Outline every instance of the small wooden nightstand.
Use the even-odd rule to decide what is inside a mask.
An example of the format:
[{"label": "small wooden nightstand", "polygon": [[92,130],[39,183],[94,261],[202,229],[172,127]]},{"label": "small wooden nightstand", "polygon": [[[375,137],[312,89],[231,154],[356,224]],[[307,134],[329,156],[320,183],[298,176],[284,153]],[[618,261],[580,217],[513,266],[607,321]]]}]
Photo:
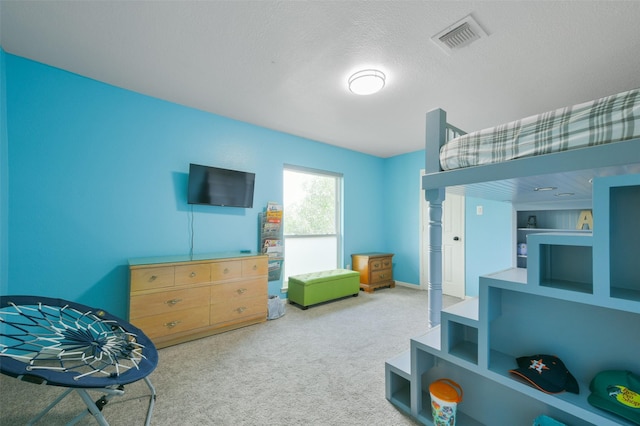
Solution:
[{"label": "small wooden nightstand", "polygon": [[360,288],[366,292],[371,293],[377,288],[384,287],[395,288],[395,282],[393,279],[393,269],[392,260],[393,254],[385,253],[372,252],[370,253],[364,253],[352,254],[352,258],[353,270],[360,272]]}]

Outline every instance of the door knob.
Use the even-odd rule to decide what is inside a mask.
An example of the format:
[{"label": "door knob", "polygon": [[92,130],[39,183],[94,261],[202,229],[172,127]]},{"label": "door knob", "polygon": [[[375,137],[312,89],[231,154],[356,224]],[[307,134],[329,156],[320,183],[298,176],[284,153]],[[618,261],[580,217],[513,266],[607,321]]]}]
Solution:
[{"label": "door knob", "polygon": [[457,236],[456,236],[454,237],[453,238],[454,241],[458,241],[461,239]]}]

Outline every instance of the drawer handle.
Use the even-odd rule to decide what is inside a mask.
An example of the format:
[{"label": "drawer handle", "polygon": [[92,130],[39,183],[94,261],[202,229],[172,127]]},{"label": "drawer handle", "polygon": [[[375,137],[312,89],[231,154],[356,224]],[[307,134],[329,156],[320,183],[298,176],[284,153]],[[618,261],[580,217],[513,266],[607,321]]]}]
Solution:
[{"label": "drawer handle", "polygon": [[245,307],[240,307],[236,309],[237,312],[241,314],[242,313],[248,308]]},{"label": "drawer handle", "polygon": [[223,271],[224,275],[225,274],[229,273],[229,269],[227,268],[226,267]]},{"label": "drawer handle", "polygon": [[182,299],[173,299],[165,301],[165,305],[166,304],[170,306],[173,306],[182,301]]},{"label": "drawer handle", "polygon": [[156,280],[157,278],[157,276],[156,275],[152,275],[149,279],[149,282],[152,282]]},{"label": "drawer handle", "polygon": [[182,322],[178,320],[175,321],[172,321],[164,324],[164,326],[170,329],[176,326]]},{"label": "drawer handle", "polygon": [[241,289],[237,289],[237,293],[241,295],[242,294],[243,294],[248,290],[245,288],[239,288]]},{"label": "drawer handle", "polygon": [[257,266],[258,265],[254,264],[252,269],[255,271],[256,269],[257,271]]},{"label": "drawer handle", "polygon": [[372,265],[376,268],[377,268],[381,265],[379,263],[375,263]]},{"label": "drawer handle", "polygon": [[191,272],[190,274],[190,278],[191,276],[192,278],[196,276],[196,273],[195,272]]},{"label": "drawer handle", "polygon": [[381,278],[385,278],[386,276],[386,274],[380,274],[379,277]]}]

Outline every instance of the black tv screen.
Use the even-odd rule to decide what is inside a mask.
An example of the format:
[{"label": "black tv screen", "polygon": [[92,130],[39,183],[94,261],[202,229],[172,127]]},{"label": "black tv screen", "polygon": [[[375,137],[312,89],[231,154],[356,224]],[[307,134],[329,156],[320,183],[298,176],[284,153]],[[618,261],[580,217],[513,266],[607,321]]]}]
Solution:
[{"label": "black tv screen", "polygon": [[194,164],[190,164],[188,184],[188,203],[221,206],[251,208],[253,204],[255,174],[247,172],[212,167]]}]

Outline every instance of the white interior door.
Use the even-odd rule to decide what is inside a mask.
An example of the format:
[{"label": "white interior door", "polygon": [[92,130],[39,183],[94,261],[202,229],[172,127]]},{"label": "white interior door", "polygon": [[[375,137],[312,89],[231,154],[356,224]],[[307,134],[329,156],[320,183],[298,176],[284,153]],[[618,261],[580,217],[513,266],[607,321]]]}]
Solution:
[{"label": "white interior door", "polygon": [[465,200],[463,196],[447,193],[443,206],[443,231],[442,235],[443,247],[443,269],[442,284],[443,294],[461,298],[465,298],[465,275],[464,224]]},{"label": "white interior door", "polygon": [[[447,192],[443,208],[443,294],[461,298],[465,298],[465,273],[464,226],[465,222],[464,215],[465,208],[464,197]],[[429,242],[428,233],[428,203],[425,199],[424,190],[421,190],[420,211],[420,233],[421,237],[420,252],[420,289],[427,289],[428,283],[428,246]]]}]

